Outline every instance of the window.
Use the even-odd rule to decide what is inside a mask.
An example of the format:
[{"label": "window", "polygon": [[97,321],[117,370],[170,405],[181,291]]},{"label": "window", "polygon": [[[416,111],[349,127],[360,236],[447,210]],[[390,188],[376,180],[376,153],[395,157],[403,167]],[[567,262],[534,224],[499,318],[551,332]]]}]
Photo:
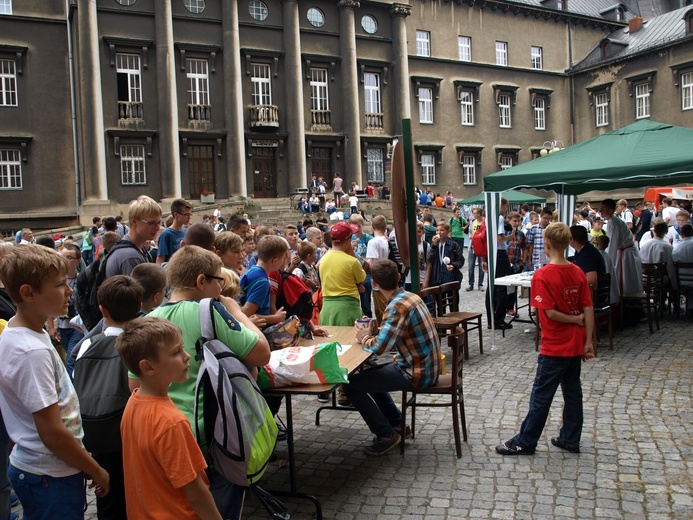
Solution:
[{"label": "window", "polygon": [[184,5],[188,11],[194,14],[198,14],[203,12],[205,8],[205,0],[184,0]]},{"label": "window", "polygon": [[543,59],[542,48],[533,46],[531,48],[531,63],[532,69],[539,70],[543,70]]},{"label": "window", "polygon": [[[118,4],[125,6],[130,6],[135,4],[136,0],[116,0]],[[1,3],[4,0],[0,0]]]},{"label": "window", "polygon": [[498,95],[499,118],[499,126],[502,128],[511,128],[511,95],[507,93],[502,93]]},{"label": "window", "polygon": [[367,148],[367,181],[370,183],[384,183],[384,149],[380,148]]},{"label": "window", "polygon": [[361,25],[365,32],[369,34],[375,34],[377,30],[377,21],[373,16],[369,15],[364,15],[361,20]]},{"label": "window", "polygon": [[514,166],[513,162],[513,157],[509,155],[502,155],[501,158],[500,162],[500,166],[501,170],[509,169],[510,168]]},{"label": "window", "polygon": [[464,36],[458,36],[458,57],[459,61],[471,62],[471,38]]},{"label": "window", "polygon": [[253,63],[251,67],[252,71],[251,81],[252,85],[252,105],[272,105],[270,66],[266,64]]},{"label": "window", "polygon": [[209,121],[211,118],[209,88],[208,63],[206,59],[197,59],[191,58],[186,60],[187,66],[188,92],[189,120],[200,120]]},{"label": "window", "polygon": [[327,69],[319,68],[311,68],[310,70],[311,80],[310,78],[311,98],[312,122],[315,125],[319,125],[323,126],[331,124],[328,92],[328,73]]},{"label": "window", "polygon": [[682,107],[682,110],[688,110],[693,109],[693,72],[690,72],[681,74]]},{"label": "window", "polygon": [[0,189],[22,189],[21,155],[19,150],[4,149],[0,149]]},{"label": "window", "polygon": [[307,18],[309,23],[315,27],[322,27],[325,22],[325,17],[323,12],[319,9],[314,7],[307,10]]},{"label": "window", "polygon": [[252,18],[258,21],[264,21],[268,16],[268,10],[267,5],[263,2],[259,0],[252,0],[249,4],[249,12]]},{"label": "window", "polygon": [[477,184],[476,175],[476,154],[470,153],[464,153],[462,158],[463,176],[463,183],[466,185],[473,185]]},{"label": "window", "polygon": [[608,126],[609,122],[609,100],[606,91],[595,95],[595,106],[596,126],[599,127]]},{"label": "window", "polygon": [[146,184],[145,153],[145,147],[142,145],[120,145],[121,171],[121,183],[124,185],[139,185]]},{"label": "window", "polygon": [[422,176],[422,185],[432,185],[436,183],[435,173],[435,156],[432,154],[421,154]]},{"label": "window", "polygon": [[16,64],[14,60],[4,59],[0,59],[0,106],[17,106],[17,85]]},{"label": "window", "polygon": [[417,29],[416,34],[417,56],[429,57],[431,56],[430,41],[430,32],[426,31],[418,31]]},{"label": "window", "polygon": [[505,42],[496,41],[496,65],[503,66],[508,66],[508,44]]},{"label": "window", "polygon": [[11,15],[12,13],[12,1],[10,0],[0,0],[0,14]]},{"label": "window", "polygon": [[418,89],[419,107],[419,119],[420,123],[424,123],[433,124],[433,89],[428,87],[422,87]]},{"label": "window", "polygon": [[380,78],[379,74],[366,72],[364,76],[365,114],[381,114],[380,83]]},{"label": "window", "polygon": [[534,126],[535,130],[546,130],[546,100],[542,97],[536,96],[533,104]]},{"label": "window", "polygon": [[474,126],[474,95],[472,91],[468,90],[461,90],[459,96],[460,96],[461,112],[461,124],[464,126]]},{"label": "window", "polygon": [[140,56],[135,54],[131,54],[117,53],[116,58],[117,82],[118,93],[119,119],[143,119],[143,109],[141,83]]},{"label": "window", "polygon": [[650,117],[650,89],[648,83],[641,83],[636,85],[635,86],[636,119],[646,118]]}]

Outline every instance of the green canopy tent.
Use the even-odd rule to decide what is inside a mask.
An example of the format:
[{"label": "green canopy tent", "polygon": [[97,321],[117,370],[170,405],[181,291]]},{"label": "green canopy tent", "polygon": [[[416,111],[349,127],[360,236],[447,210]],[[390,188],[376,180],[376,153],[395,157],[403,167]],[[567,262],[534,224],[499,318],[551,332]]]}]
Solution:
[{"label": "green canopy tent", "polygon": [[[542,204],[546,202],[546,198],[525,193],[515,190],[510,190],[503,193],[502,195],[508,199],[510,204],[518,204],[533,203]],[[481,204],[485,203],[484,195],[483,192],[476,195],[457,202],[458,206],[466,205]]]},{"label": "green canopy tent", "polygon": [[[673,185],[693,182],[693,129],[643,120],[523,164],[486,176],[484,182],[488,219],[488,234],[492,237],[496,232],[497,213],[491,213],[491,207],[496,205],[501,192],[519,188],[555,190],[561,220],[569,226],[572,222],[572,213],[577,195],[593,190],[609,191],[657,185]],[[495,270],[489,265],[489,296],[493,299]],[[495,240],[488,240],[490,264],[496,260]]]}]

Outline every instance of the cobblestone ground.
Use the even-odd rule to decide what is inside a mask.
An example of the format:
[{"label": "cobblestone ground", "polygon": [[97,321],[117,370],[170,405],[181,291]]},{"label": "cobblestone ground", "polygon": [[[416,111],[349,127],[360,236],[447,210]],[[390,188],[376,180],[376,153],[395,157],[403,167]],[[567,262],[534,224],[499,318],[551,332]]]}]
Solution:
[{"label": "cobblestone ground", "polygon": [[[475,333],[470,340],[470,360],[464,364],[464,386],[469,439],[463,446],[463,457],[455,458],[449,409],[420,409],[417,413],[416,439],[408,441],[404,457],[396,450],[376,459],[365,456],[360,449],[373,438],[357,412],[323,412],[319,428],[314,425],[314,413],[320,404],[313,398],[294,399],[296,450],[299,490],[316,495],[322,504],[324,517],[342,520],[372,518],[380,520],[482,518],[507,519],[565,518],[652,519],[693,518],[693,415],[691,404],[693,369],[693,321],[665,317],[660,330],[650,337],[646,324],[616,333],[613,352],[602,339],[597,358],[582,366],[585,421],[580,455],[565,453],[549,444],[560,428],[562,401],[557,397],[536,454],[517,458],[497,456],[493,447],[515,434],[527,410],[536,363],[533,334],[523,332],[529,325],[517,324],[504,338],[484,328],[484,355],[479,354]],[[261,482],[266,487],[288,490],[288,469],[274,462]],[[314,510],[308,502],[289,499],[293,519],[315,518]],[[483,292],[461,292],[466,310],[483,310]],[[254,498],[247,501],[242,517],[250,519],[269,518]],[[277,451],[280,461],[287,457],[286,445],[280,442]],[[87,518],[95,518],[92,496]]]}]

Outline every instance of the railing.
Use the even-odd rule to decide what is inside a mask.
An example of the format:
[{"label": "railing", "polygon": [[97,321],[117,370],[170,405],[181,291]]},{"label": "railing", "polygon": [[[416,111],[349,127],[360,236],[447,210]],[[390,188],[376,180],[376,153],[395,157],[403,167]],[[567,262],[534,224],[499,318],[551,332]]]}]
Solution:
[{"label": "railing", "polygon": [[324,127],[331,126],[331,110],[311,110],[312,121],[312,125],[317,126],[322,126]]},{"label": "railing", "polygon": [[274,105],[251,105],[249,107],[250,127],[279,127],[278,112],[278,107]]},{"label": "railing", "polygon": [[199,104],[188,104],[188,119],[191,121],[211,121],[211,105]]},{"label": "railing", "polygon": [[118,101],[118,118],[121,120],[143,120],[143,103],[141,102]]},{"label": "railing", "polygon": [[366,113],[365,116],[366,124],[366,128],[371,129],[384,129],[383,120],[383,113]]}]

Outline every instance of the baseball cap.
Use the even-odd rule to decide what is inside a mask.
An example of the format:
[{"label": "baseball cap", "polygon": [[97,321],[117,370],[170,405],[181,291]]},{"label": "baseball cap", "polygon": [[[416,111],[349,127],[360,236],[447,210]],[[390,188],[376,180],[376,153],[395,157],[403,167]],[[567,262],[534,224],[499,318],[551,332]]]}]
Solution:
[{"label": "baseball cap", "polygon": [[330,234],[333,240],[337,242],[342,242],[350,238],[352,234],[356,233],[358,231],[358,227],[354,225],[350,224],[346,222],[339,222],[330,228]]}]

